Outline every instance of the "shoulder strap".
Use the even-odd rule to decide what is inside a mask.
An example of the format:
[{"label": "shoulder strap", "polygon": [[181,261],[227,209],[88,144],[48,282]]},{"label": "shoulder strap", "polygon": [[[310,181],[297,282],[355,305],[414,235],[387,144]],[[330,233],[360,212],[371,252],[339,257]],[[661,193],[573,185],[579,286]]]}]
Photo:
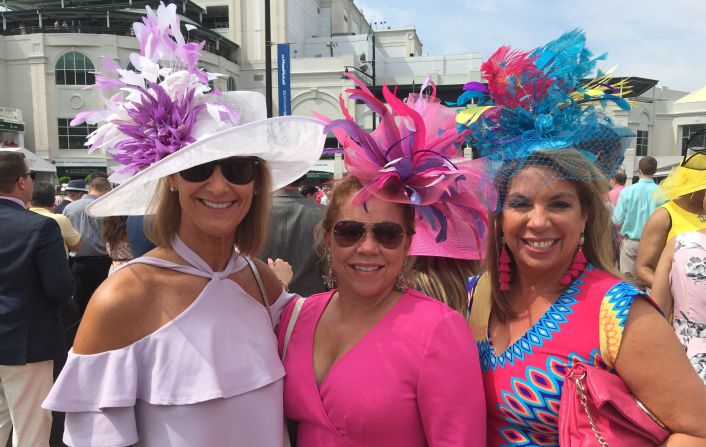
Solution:
[{"label": "shoulder strap", "polygon": [[255,264],[249,256],[244,256],[244,257],[250,268],[255,278],[262,297],[265,305],[269,312],[270,305],[267,293],[265,287],[258,269]]},{"label": "shoulder strap", "polygon": [[304,303],[305,298],[299,297],[296,302],[288,324],[283,345],[281,358],[284,359],[289,341],[299,314]]},{"label": "shoulder strap", "polygon": [[488,328],[490,315],[492,307],[492,303],[490,282],[488,274],[485,273],[479,276],[469,279],[469,284],[468,295],[470,310],[469,323],[476,342],[488,340]]}]

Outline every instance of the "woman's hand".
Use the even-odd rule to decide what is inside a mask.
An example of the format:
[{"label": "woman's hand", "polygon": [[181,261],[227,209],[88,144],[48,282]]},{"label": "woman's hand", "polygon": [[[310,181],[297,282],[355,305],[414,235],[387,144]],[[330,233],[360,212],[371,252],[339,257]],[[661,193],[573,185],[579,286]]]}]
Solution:
[{"label": "woman's hand", "polygon": [[642,403],[674,433],[664,445],[669,446],[706,446],[706,425],[703,421],[703,416],[706,412],[706,388],[690,363],[672,328],[661,314],[644,299],[637,298],[631,307],[618,355],[615,361],[615,369],[631,391]]},{"label": "woman's hand", "polygon": [[279,280],[286,291],[288,291],[288,286],[293,276],[293,270],[290,264],[286,261],[279,258],[273,261],[271,258],[268,258],[268,264],[269,268],[273,271]]}]

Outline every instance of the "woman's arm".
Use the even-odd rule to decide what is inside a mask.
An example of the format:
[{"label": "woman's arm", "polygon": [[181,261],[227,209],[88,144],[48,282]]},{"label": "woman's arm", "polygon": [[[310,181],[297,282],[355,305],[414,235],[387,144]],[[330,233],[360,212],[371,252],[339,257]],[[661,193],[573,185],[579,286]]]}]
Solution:
[{"label": "woman's arm", "polygon": [[417,401],[428,447],[455,447],[459,446],[478,447],[485,447],[486,431],[486,417],[485,398],[477,349],[470,330],[463,317],[457,311],[448,314],[431,333],[420,368],[417,390]]},{"label": "woman's arm", "polygon": [[673,306],[673,297],[671,292],[670,275],[675,247],[677,237],[673,237],[667,242],[657,265],[655,272],[650,295],[667,316],[671,313]]},{"label": "woman's arm", "polygon": [[706,446],[706,423],[703,416],[706,412],[706,387],[698,376],[688,360],[681,345],[669,324],[650,303],[637,297],[630,310],[618,355],[615,362],[615,369],[635,396],[641,401],[674,433],[664,445],[669,446]]},{"label": "woman's arm", "polygon": [[645,286],[651,288],[655,277],[655,270],[666,241],[671,225],[671,218],[667,210],[663,208],[657,208],[647,221],[643,229],[638,250],[636,262],[636,275],[638,280],[642,282]]}]

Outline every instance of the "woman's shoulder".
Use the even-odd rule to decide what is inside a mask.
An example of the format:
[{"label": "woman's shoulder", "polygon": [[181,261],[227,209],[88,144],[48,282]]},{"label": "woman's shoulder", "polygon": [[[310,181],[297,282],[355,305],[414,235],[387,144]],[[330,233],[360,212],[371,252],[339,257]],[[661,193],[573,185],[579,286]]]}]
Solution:
[{"label": "woman's shoulder", "polygon": [[[91,298],[81,322],[74,345],[74,352],[81,354],[93,354],[123,348],[150,334],[164,324],[159,297],[172,290],[180,289],[186,291],[188,285],[183,283],[189,277],[178,272],[149,265],[137,263],[128,265],[109,276],[98,288]],[[193,293],[197,293],[204,285],[195,283]]]},{"label": "woman's shoulder", "polygon": [[437,322],[450,316],[455,317],[457,314],[459,318],[464,319],[461,314],[444,303],[415,289],[407,289],[401,300],[403,300],[403,307],[405,300],[413,311],[409,315],[413,316],[417,319],[421,320],[425,320],[431,323]]},{"label": "woman's shoulder", "polygon": [[331,297],[335,291],[328,291],[304,297],[295,296],[295,298],[290,301],[285,308],[282,314],[282,320],[288,320],[293,311],[294,307],[296,306],[298,301],[303,300],[301,307],[301,312],[310,312],[314,309],[325,305]]},{"label": "woman's shoulder", "polygon": [[684,248],[691,249],[699,249],[703,250],[706,249],[706,230],[696,230],[676,234],[667,242],[672,244],[676,243],[680,249]]},{"label": "woman's shoulder", "polygon": [[618,288],[622,290],[631,291],[638,293],[642,290],[638,286],[618,275],[595,266],[589,264],[586,268],[583,276],[579,278],[582,284],[587,290],[592,291],[599,288],[605,288],[607,292],[614,288]]}]

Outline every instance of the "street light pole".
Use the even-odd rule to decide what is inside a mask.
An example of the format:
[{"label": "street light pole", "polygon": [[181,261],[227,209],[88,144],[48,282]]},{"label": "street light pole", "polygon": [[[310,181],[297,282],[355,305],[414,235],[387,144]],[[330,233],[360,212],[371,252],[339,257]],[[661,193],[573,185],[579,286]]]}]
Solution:
[{"label": "street light pole", "polygon": [[270,118],[273,116],[272,89],[272,69],[271,46],[271,29],[270,6],[270,0],[264,0],[265,2],[264,6],[265,30],[265,93],[266,101],[267,117]]},{"label": "street light pole", "polygon": [[[373,88],[375,88],[376,80],[376,63],[375,65],[376,57],[376,36],[373,30],[372,37],[372,59],[370,62],[372,65],[372,80]],[[372,118],[372,130],[376,129],[377,116],[373,111]]]},{"label": "street light pole", "polygon": [[[348,73],[350,68],[355,71],[368,78],[370,82],[373,89],[375,88],[375,63],[374,59],[369,61],[363,62],[363,66],[368,65],[372,65],[372,75],[361,69],[357,67],[353,66],[344,65],[345,73]],[[376,129],[377,114],[374,112],[372,112],[372,130]]]}]

